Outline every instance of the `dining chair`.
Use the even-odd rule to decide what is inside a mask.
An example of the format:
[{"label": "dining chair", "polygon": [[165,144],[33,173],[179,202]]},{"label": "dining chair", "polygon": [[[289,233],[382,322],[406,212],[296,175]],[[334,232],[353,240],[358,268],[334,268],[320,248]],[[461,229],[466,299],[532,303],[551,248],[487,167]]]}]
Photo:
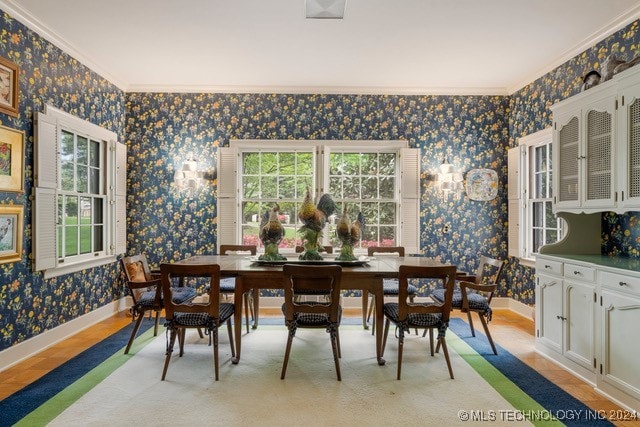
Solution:
[{"label": "dining chair", "polygon": [[[310,290],[300,290],[296,298],[300,298],[302,294],[303,295],[315,295],[319,297],[325,297],[327,293],[323,292],[318,292]],[[333,254],[333,246],[328,245],[322,247],[320,252],[323,252],[327,254]],[[295,253],[301,253],[305,251],[304,246],[296,245],[295,248]]]},{"label": "dining chair", "polygon": [[[477,313],[494,354],[498,354],[487,324],[491,320],[492,312],[490,305],[493,295],[497,289],[497,282],[502,272],[504,265],[504,261],[484,256],[480,256],[479,265],[475,275],[461,274],[457,275],[456,280],[459,284],[460,290],[456,290],[453,295],[452,302],[452,309],[456,309],[468,314],[467,315],[473,338],[475,334],[471,313],[473,312]],[[431,294],[432,299],[441,302],[444,300],[445,289],[435,289]]]},{"label": "dining chair", "polygon": [[[392,256],[405,257],[405,248],[400,246],[393,247],[389,246],[372,246],[367,249],[369,257],[380,256]],[[383,296],[398,296],[398,279],[384,279],[383,284]],[[368,297],[368,293],[363,292],[363,307],[365,307],[368,301],[369,305],[366,315],[366,318],[363,318],[363,323],[366,325],[370,320],[372,314],[375,308],[375,296],[371,294],[371,298]],[[417,294],[417,289],[414,285],[408,284],[408,293],[410,301],[413,302],[415,297]],[[375,332],[375,317],[372,326],[372,336]]]},{"label": "dining chair", "polygon": [[[433,343],[433,333],[434,329],[438,330],[436,353],[442,348],[449,372],[450,378],[454,378],[445,337],[450,316],[452,296],[454,291],[456,270],[456,266],[446,266],[430,267],[401,265],[399,269],[398,281],[399,287],[398,302],[385,303],[383,307],[386,320],[381,353],[384,354],[390,323],[396,325],[398,333],[398,357],[397,380],[401,379],[402,360],[405,334],[411,328],[430,330],[430,346],[431,356],[434,356]],[[434,279],[442,282],[442,287],[445,291],[443,302],[415,303],[408,302],[408,285],[410,279]]]},{"label": "dining chair", "polygon": [[[155,313],[154,330],[154,336],[157,336],[159,319],[163,306],[160,275],[151,273],[145,254],[139,254],[134,256],[124,257],[120,260],[126,279],[126,284],[133,301],[133,305],[130,309],[132,319],[135,323],[126,347],[124,353],[128,354],[144,317],[146,313]],[[173,296],[176,303],[182,303],[191,300],[196,297],[196,293],[195,289],[188,287],[179,287],[174,289]]]},{"label": "dining chair", "polygon": [[191,328],[202,328],[206,330],[213,344],[215,380],[219,381],[218,342],[218,330],[221,324],[226,322],[231,350],[231,355],[235,358],[235,348],[231,322],[234,312],[234,303],[220,303],[220,266],[216,264],[206,264],[196,265],[164,263],[160,265],[162,289],[165,296],[172,296],[175,289],[172,285],[174,281],[180,281],[185,278],[192,277],[209,279],[208,301],[196,303],[191,302],[181,303],[174,302],[172,298],[166,298],[165,308],[166,318],[165,326],[168,332],[166,356],[161,380],[165,380],[166,375],[173,351],[176,338],[180,336],[179,345],[179,356],[183,357],[186,331]]},{"label": "dining chair", "polygon": [[[254,328],[258,326],[256,321],[258,313],[255,312],[255,307],[260,305],[256,300],[259,299],[259,289],[249,289],[243,293],[243,300],[247,333],[249,333],[249,316],[254,322]],[[241,254],[245,254],[256,255],[257,251],[257,247],[254,245],[241,245],[221,244],[220,249],[220,255]],[[234,294],[236,281],[235,277],[226,277],[220,279],[220,293],[226,296]]]},{"label": "dining chair", "polygon": [[[341,376],[339,360],[340,356],[339,327],[342,315],[342,309],[340,305],[340,285],[342,269],[339,265],[303,265],[285,264],[283,268],[285,301],[282,307],[288,332],[288,337],[281,376],[283,380],[285,376],[293,339],[298,328],[321,328],[326,330],[330,336],[336,371],[338,381],[341,381]],[[328,301],[317,301],[308,299],[309,292],[327,294]]]}]

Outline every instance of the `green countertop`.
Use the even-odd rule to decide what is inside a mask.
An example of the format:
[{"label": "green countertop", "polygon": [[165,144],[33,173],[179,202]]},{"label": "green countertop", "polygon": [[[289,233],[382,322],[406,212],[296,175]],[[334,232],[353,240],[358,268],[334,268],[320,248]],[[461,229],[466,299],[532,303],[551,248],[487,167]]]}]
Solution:
[{"label": "green countertop", "polygon": [[541,256],[547,255],[550,256],[595,264],[600,266],[640,272],[640,258],[618,257],[612,257],[605,255],[588,255],[566,254],[552,254],[548,253]]}]

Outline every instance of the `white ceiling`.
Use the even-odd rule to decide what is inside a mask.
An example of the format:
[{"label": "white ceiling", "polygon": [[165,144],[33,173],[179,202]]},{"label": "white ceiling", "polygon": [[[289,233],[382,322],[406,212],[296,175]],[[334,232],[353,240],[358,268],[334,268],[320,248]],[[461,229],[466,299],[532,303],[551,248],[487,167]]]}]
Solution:
[{"label": "white ceiling", "polygon": [[123,89],[129,91],[194,91],[324,93],[451,94],[508,94],[520,88],[640,16],[640,0],[348,0],[343,20],[306,20],[303,0],[1,0],[0,7]]}]

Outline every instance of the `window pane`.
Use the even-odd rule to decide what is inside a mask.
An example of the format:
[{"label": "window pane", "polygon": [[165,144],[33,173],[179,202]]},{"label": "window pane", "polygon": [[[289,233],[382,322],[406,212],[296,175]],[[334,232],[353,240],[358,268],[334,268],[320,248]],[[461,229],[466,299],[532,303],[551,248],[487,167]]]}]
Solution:
[{"label": "window pane", "polygon": [[260,157],[259,153],[243,153],[243,170],[245,174],[259,174],[259,161]]},{"label": "window pane", "polygon": [[64,225],[74,225],[78,224],[78,197],[72,196],[67,196],[65,199],[65,208]]},{"label": "window pane", "polygon": [[360,154],[347,153],[343,154],[344,164],[342,173],[346,175],[356,175],[360,173],[359,164]]},{"label": "window pane", "polygon": [[343,170],[343,163],[342,154],[340,153],[332,153],[330,156],[330,164],[329,171],[330,175],[341,175]]},{"label": "window pane", "polygon": [[61,189],[65,191],[74,191],[74,164],[70,162],[63,162],[61,165]]},{"label": "window pane", "polygon": [[247,245],[254,245],[258,247],[262,246],[258,234],[258,228],[259,227],[255,226],[246,225],[242,227],[242,244]]},{"label": "window pane", "polygon": [[91,237],[92,227],[90,226],[80,226],[80,253],[83,254],[92,252]]},{"label": "window pane", "polygon": [[360,198],[360,194],[361,186],[359,177],[344,177],[343,181],[344,189],[344,198],[349,198],[353,199]]},{"label": "window pane", "polygon": [[64,238],[63,233],[64,227],[58,225],[57,230],[57,250],[59,259],[64,257],[64,253],[63,248]]},{"label": "window pane", "polygon": [[379,224],[396,224],[396,203],[380,203],[380,215]]},{"label": "window pane", "polygon": [[366,226],[364,234],[361,243],[362,247],[374,246],[378,244],[379,240],[378,235],[378,226]]},{"label": "window pane", "polygon": [[378,179],[375,177],[362,177],[362,198],[378,198]]},{"label": "window pane", "polygon": [[545,163],[546,159],[546,146],[535,147],[534,172],[539,172],[544,170],[543,164]]},{"label": "window pane", "polygon": [[256,202],[248,201],[250,202],[243,202],[242,207],[242,223],[255,223],[256,227],[260,223],[261,219],[260,204]]},{"label": "window pane", "polygon": [[337,199],[341,199],[344,198],[341,185],[342,181],[343,180],[339,177],[332,176],[329,180],[329,191],[332,196]]},{"label": "window pane", "polygon": [[65,226],[65,256],[70,256],[78,254],[78,226]]},{"label": "window pane", "polygon": [[379,167],[381,175],[395,175],[396,171],[396,155],[393,153],[381,153],[379,157]]},{"label": "window pane", "polygon": [[534,198],[542,198],[546,196],[543,192],[543,183],[542,174],[535,174],[534,177],[535,180],[534,185]]},{"label": "window pane", "polygon": [[557,219],[556,215],[553,214],[552,207],[552,203],[550,202],[546,202],[545,204],[546,224],[546,228],[550,228],[555,229],[557,228]]},{"label": "window pane", "polygon": [[297,210],[295,202],[279,202],[280,209],[280,213],[279,218],[283,225],[291,224],[295,224],[297,219]]},{"label": "window pane", "polygon": [[297,175],[306,175],[310,177],[313,175],[313,153],[296,153],[297,157]]},{"label": "window pane", "polygon": [[296,189],[295,185],[290,185],[295,182],[293,177],[289,176],[277,176],[279,191],[279,196],[285,198],[295,198],[295,193]]},{"label": "window pane", "polygon": [[261,164],[261,168],[260,173],[263,175],[273,175],[278,173],[277,153],[262,153]]},{"label": "window pane", "polygon": [[77,138],[77,163],[83,165],[89,165],[89,147],[87,138],[79,136]]},{"label": "window pane", "polygon": [[278,176],[261,176],[261,190],[260,194],[261,198],[278,198],[277,186]]},{"label": "window pane", "polygon": [[77,187],[76,191],[83,193],[88,193],[88,170],[86,166],[77,166]]},{"label": "window pane", "polygon": [[387,226],[381,226],[380,229],[380,237],[379,235],[381,246],[393,246],[394,242],[395,242],[396,228]]},{"label": "window pane", "polygon": [[380,187],[379,191],[380,193],[380,197],[386,199],[393,199],[395,195],[395,178],[391,177],[383,177],[379,179]]},{"label": "window pane", "polygon": [[309,189],[312,187],[311,178],[302,178],[298,177],[296,180],[296,187],[297,185],[296,194],[296,198],[301,199],[305,197],[307,189]]},{"label": "window pane", "polygon": [[558,239],[557,231],[555,230],[547,230],[546,235],[546,244],[555,243]]},{"label": "window pane", "polygon": [[253,198],[258,197],[259,191],[259,177],[255,176],[245,176],[243,179],[243,197],[248,199],[249,198]]},{"label": "window pane", "polygon": [[541,227],[543,226],[544,214],[544,204],[540,202],[534,202],[533,204],[532,202],[533,214],[533,226],[537,227]]},{"label": "window pane", "polygon": [[104,249],[103,228],[104,227],[100,225],[96,225],[95,227],[94,225],[94,244],[93,251],[96,252],[103,251]]},{"label": "window pane", "polygon": [[362,167],[362,175],[378,175],[378,157],[377,153],[366,153],[361,155]]},{"label": "window pane", "polygon": [[91,198],[85,197],[80,197],[80,224],[86,225],[91,223],[92,215],[92,203]]},{"label": "window pane", "polygon": [[380,223],[380,217],[378,211],[378,203],[376,202],[373,203],[369,202],[362,202],[362,212],[365,217],[367,224],[375,225]]},{"label": "window pane", "polygon": [[93,220],[94,224],[102,224],[103,222],[103,199],[99,198],[95,198],[93,199],[94,207],[93,211],[94,215]]},{"label": "window pane", "polygon": [[90,191],[88,191],[92,194],[100,194],[100,170],[95,168],[91,168],[89,169],[90,175]]},{"label": "window pane", "polygon": [[533,241],[532,250],[535,254],[536,253],[538,252],[540,247],[544,244],[543,230],[541,229],[534,229],[533,232]]},{"label": "window pane", "polygon": [[94,167],[100,167],[100,143],[97,141],[91,140],[90,145],[90,165]]}]

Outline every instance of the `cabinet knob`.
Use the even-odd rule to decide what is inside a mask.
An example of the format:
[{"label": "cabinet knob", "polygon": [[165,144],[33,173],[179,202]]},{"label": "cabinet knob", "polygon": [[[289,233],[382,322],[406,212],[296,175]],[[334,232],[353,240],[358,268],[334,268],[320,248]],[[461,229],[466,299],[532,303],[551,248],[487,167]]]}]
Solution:
[{"label": "cabinet knob", "polygon": [[567,321],[567,318],[559,315],[557,315],[557,319],[565,321],[566,319]]},{"label": "cabinet knob", "polygon": [[580,271],[574,270],[573,274],[576,275],[582,275],[582,273]]},{"label": "cabinet knob", "polygon": [[629,286],[628,283],[621,281],[619,282],[619,286]]},{"label": "cabinet knob", "polygon": [[544,268],[547,269],[551,269],[551,266],[549,265],[545,265]]}]

